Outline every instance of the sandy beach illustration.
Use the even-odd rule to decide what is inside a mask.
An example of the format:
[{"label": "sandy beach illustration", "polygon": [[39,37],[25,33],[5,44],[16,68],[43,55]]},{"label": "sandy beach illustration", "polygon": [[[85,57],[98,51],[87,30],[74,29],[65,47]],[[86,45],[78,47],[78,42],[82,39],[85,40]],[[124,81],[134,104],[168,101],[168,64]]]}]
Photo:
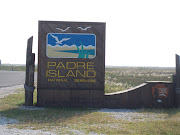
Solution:
[{"label": "sandy beach illustration", "polygon": [[96,36],[93,34],[89,34],[71,33],[49,33],[47,34],[46,45],[46,53],[48,57],[53,58],[95,58],[96,54]]}]

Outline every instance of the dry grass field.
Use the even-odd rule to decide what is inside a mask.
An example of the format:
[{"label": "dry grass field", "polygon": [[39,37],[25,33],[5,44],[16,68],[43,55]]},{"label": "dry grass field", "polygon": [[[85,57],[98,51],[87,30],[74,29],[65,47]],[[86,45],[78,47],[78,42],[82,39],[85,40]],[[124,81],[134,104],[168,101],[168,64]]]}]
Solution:
[{"label": "dry grass field", "polygon": [[[59,108],[51,107],[53,108],[46,107],[42,108],[34,107],[24,107],[24,89],[20,89],[17,94],[10,95],[4,98],[0,99],[0,116],[2,116],[11,119],[15,119],[18,121],[7,126],[10,128],[15,128],[23,130],[26,129],[48,131],[55,134],[68,134],[72,135],[87,134],[96,135],[105,134],[110,135],[115,134],[115,135],[119,134],[142,135],[149,135],[153,134],[158,135],[178,135],[180,132],[180,109],[176,108],[166,109],[146,109],[142,108],[134,110],[124,109],[104,109],[96,108],[98,109],[86,108]],[[135,86],[147,81],[157,80],[168,81],[172,81],[172,74],[174,74],[174,68],[154,68],[122,67],[117,68],[106,68],[106,92],[112,92],[127,89]],[[35,91],[34,96],[34,104],[36,104],[37,91]]]},{"label": "dry grass field", "polygon": [[112,67],[110,68],[106,68],[105,79],[105,92],[108,93],[124,90],[134,87],[143,83],[147,81],[172,81],[172,75],[175,74],[175,68],[151,67]]},{"label": "dry grass field", "polygon": [[[35,107],[24,107],[24,90],[22,89],[16,94],[10,95],[0,100],[0,116],[1,116],[18,121],[7,126],[10,128],[15,128],[23,130],[28,129],[33,130],[37,130],[48,131],[55,134],[61,134],[80,135],[78,134],[85,135],[83,134],[99,135],[103,134],[108,135],[126,134],[135,135],[149,135],[153,134],[158,135],[179,135],[180,131],[180,109],[175,108],[169,109],[142,109],[144,108],[134,110],[124,109],[108,109],[76,108],[65,108],[45,107],[41,108]],[[37,92],[34,93],[35,98],[34,102],[36,103],[36,98]]]}]

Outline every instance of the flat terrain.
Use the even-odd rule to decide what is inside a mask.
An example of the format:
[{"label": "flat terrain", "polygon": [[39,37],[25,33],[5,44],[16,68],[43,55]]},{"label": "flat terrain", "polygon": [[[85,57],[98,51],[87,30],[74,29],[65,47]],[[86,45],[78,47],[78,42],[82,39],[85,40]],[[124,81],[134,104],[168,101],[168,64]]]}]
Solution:
[{"label": "flat terrain", "polygon": [[172,75],[175,74],[175,68],[171,67],[172,68],[160,67],[113,67],[109,68],[106,68],[105,79],[105,92],[108,93],[124,90],[132,88],[143,83],[147,81],[173,81]]},{"label": "flat terrain", "polygon": [[[180,131],[180,109],[175,108],[167,109],[137,109],[133,110],[129,109],[108,109],[104,108],[100,109],[82,108],[69,108],[47,107],[24,107],[24,90],[22,89],[18,90],[16,94],[13,94],[0,99],[0,134],[13,135],[25,135],[23,134],[32,135],[60,135],[64,134],[73,135],[83,135],[87,134],[94,135],[110,135],[114,134],[133,135],[179,135]],[[36,104],[37,91],[35,91],[34,96],[35,98],[34,103]]]},{"label": "flat terrain", "polygon": [[[4,134],[9,135],[13,134],[18,135],[22,135],[26,134],[29,135],[34,134],[40,135],[70,134],[74,135],[85,134],[98,135],[102,134],[113,135],[111,134],[149,135],[153,134],[158,135],[170,134],[175,135],[179,135],[180,131],[180,108],[156,109],[144,109],[144,108],[132,110],[128,109],[108,109],[104,108],[100,109],[84,108],[66,108],[44,107],[36,107],[37,99],[37,90],[35,90],[34,95],[34,107],[24,107],[24,89],[18,89],[23,87],[23,85],[19,85],[19,87],[8,87],[0,88],[0,90],[7,91],[0,93],[0,134]],[[172,81],[172,76],[175,72],[175,68],[159,68],[125,67],[119,67],[117,68],[106,68],[105,91],[107,92],[111,92],[123,90],[133,87],[142,83],[146,81]],[[17,81],[17,77],[21,72],[14,71],[6,72],[2,70],[2,74],[4,73],[4,79],[6,78],[11,83],[10,79],[13,78]],[[25,78],[23,71],[21,78]],[[8,73],[11,78],[5,77]],[[1,81],[3,78],[0,73]],[[17,88],[18,90],[14,90]],[[16,75],[13,77],[11,76]]]},{"label": "flat terrain", "polygon": [[[172,81],[172,75],[175,74],[175,68],[173,67],[106,67],[105,78],[105,92],[108,93],[124,90],[134,87],[143,83],[146,81]],[[25,71],[25,66],[3,65],[1,65],[0,68],[0,87],[5,86],[11,86],[15,84],[17,85],[20,84],[24,84],[25,74],[26,73],[16,71]],[[1,74],[1,70],[7,70],[11,72],[6,72],[7,73],[7,77],[5,74],[5,77],[1,75],[4,73]],[[35,82],[37,79],[37,73],[36,71],[35,74]],[[36,65],[35,69],[37,72],[37,67]],[[1,83],[2,81],[6,83],[3,84]],[[16,79],[16,77],[18,74],[18,78]],[[14,70],[12,73],[12,69]],[[2,72],[6,73],[4,71],[2,71]],[[3,78],[5,79],[4,81]],[[15,78],[16,80],[14,81]],[[11,77],[12,75],[12,79]]]}]

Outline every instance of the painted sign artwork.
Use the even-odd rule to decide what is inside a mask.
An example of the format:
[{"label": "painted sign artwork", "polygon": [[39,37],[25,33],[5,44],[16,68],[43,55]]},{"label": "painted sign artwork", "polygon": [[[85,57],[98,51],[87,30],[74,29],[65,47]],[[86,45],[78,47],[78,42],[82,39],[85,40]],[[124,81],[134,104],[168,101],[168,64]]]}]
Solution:
[{"label": "painted sign artwork", "polygon": [[152,87],[152,93],[153,97],[155,97],[166,98],[168,95],[168,88],[164,86],[166,85],[162,84],[156,84],[156,85]]},{"label": "painted sign artwork", "polygon": [[95,34],[73,33],[48,33],[46,39],[46,55],[50,58],[95,58],[96,56],[96,36]]}]

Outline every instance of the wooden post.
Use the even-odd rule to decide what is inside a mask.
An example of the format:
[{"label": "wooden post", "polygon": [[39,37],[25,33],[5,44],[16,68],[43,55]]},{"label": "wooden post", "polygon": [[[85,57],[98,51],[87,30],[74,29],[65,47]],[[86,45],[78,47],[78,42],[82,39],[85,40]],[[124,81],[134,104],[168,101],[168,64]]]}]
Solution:
[{"label": "wooden post", "polygon": [[175,78],[176,76],[175,81],[175,86],[176,100],[176,106],[179,107],[180,107],[180,56],[176,54],[176,74]]},{"label": "wooden post", "polygon": [[24,89],[25,87],[25,105],[28,106],[32,106],[33,104],[33,100],[34,84],[34,76],[35,64],[34,66],[35,60],[35,55],[36,54],[32,53],[32,49],[33,37],[30,37],[28,40],[27,45],[26,60],[26,75]]}]

